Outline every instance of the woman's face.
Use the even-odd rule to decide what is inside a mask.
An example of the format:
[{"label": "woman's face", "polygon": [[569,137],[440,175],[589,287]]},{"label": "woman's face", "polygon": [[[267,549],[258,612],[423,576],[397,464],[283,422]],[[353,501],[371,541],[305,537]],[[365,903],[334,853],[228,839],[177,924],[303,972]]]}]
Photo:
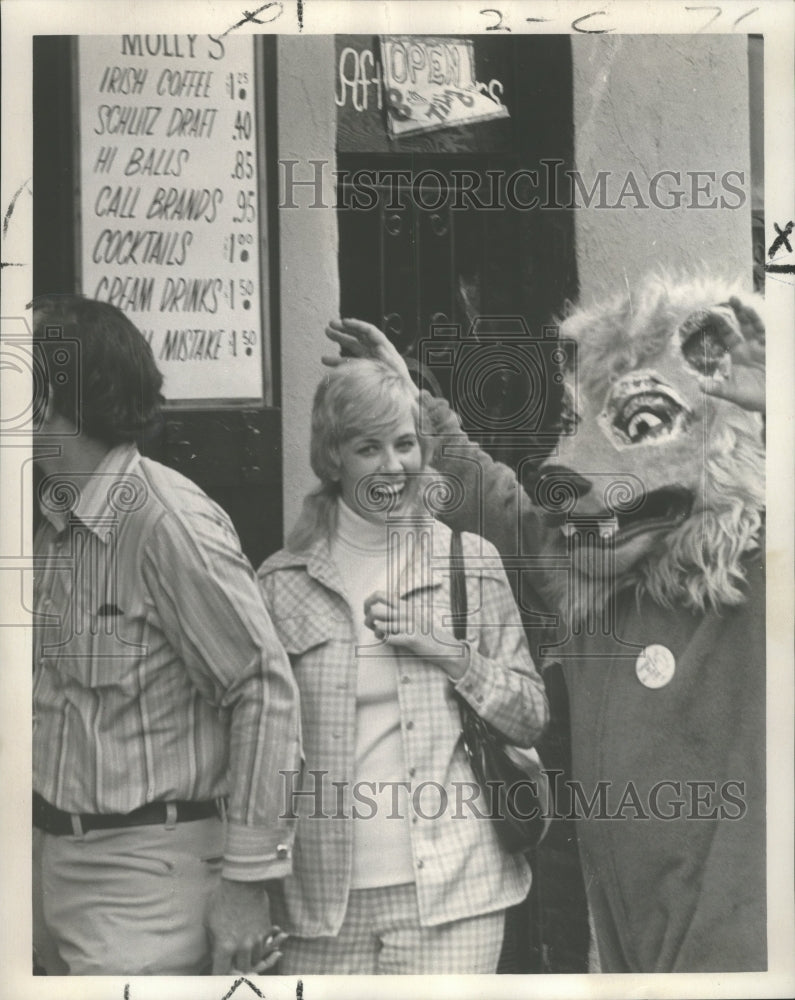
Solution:
[{"label": "woman's face", "polygon": [[344,500],[351,509],[373,523],[384,523],[389,514],[404,512],[412,507],[417,488],[416,475],[422,468],[422,456],[412,413],[407,409],[392,426],[355,435],[339,447],[341,493]]}]

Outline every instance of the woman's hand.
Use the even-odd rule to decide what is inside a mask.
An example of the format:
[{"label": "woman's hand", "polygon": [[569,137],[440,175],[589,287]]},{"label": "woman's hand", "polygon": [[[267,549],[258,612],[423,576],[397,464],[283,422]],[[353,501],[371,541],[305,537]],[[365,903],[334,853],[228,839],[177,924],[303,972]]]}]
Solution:
[{"label": "woman's hand", "polygon": [[[384,333],[372,324],[354,319],[330,320],[325,330],[326,336],[355,357],[378,360],[387,366],[414,388],[406,362]],[[321,360],[326,366],[335,367],[344,364],[347,359],[339,355],[324,355]]]},{"label": "woman's hand", "polygon": [[416,597],[404,600],[377,590],[364,601],[365,625],[379,638],[385,639],[389,643],[406,649],[414,655],[442,668],[452,680],[458,680],[465,672],[469,664],[469,648],[467,644],[456,639],[451,632],[439,626],[434,619],[431,596],[427,590],[418,592]]},{"label": "woman's hand", "polygon": [[729,301],[740,328],[741,336],[735,333],[733,342],[728,345],[731,367],[727,378],[703,376],[700,380],[703,389],[707,394],[724,399],[750,411],[765,412],[765,366],[766,356],[764,324],[756,311],[733,296]]}]

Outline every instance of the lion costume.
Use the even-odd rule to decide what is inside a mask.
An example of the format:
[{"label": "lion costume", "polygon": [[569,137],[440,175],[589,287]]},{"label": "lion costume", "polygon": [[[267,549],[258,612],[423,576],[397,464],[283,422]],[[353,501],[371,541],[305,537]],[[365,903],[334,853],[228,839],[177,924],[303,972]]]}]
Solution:
[{"label": "lion costume", "polygon": [[526,561],[518,599],[526,610],[538,610],[536,597],[559,614],[560,629],[540,652],[561,663],[569,691],[574,791],[557,809],[575,810],[584,877],[602,972],[750,971],[766,969],[765,838],[764,424],[761,415],[704,392],[699,376],[728,377],[732,344],[762,334],[753,298],[715,281],[676,283],[661,277],[611,301],[575,311],[561,325],[560,336],[577,342],[576,378],[569,385],[570,404],[556,453],[547,460],[531,497],[518,484],[514,473],[469,442],[445,401],[423,394],[425,413],[440,441],[435,465],[460,479],[466,500],[450,521],[488,537],[504,555]]}]

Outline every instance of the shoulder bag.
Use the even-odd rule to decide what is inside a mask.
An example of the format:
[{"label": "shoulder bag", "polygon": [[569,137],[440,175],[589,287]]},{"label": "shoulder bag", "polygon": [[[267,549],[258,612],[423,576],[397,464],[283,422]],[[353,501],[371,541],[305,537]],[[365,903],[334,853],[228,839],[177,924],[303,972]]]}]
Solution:
[{"label": "shoulder bag", "polygon": [[[483,720],[463,697],[456,692],[459,703],[464,749],[475,777],[484,793],[485,801],[489,806],[489,817],[504,849],[512,854],[526,851],[537,846],[545,834],[550,821],[550,788],[540,758],[534,748],[529,750],[511,745],[496,729]],[[465,639],[467,607],[466,577],[460,532],[452,532],[450,552],[450,587],[453,633],[457,639]]]}]

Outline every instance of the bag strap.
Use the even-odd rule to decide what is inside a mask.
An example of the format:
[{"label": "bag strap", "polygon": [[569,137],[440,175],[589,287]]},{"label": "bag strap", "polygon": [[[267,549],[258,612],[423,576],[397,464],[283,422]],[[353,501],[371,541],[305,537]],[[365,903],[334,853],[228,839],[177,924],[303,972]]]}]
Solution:
[{"label": "bag strap", "polygon": [[453,531],[450,540],[450,559],[449,563],[450,579],[450,593],[453,635],[456,639],[461,640],[466,638],[466,619],[468,608],[467,602],[466,575],[463,559],[463,548],[461,535],[460,531]]}]

